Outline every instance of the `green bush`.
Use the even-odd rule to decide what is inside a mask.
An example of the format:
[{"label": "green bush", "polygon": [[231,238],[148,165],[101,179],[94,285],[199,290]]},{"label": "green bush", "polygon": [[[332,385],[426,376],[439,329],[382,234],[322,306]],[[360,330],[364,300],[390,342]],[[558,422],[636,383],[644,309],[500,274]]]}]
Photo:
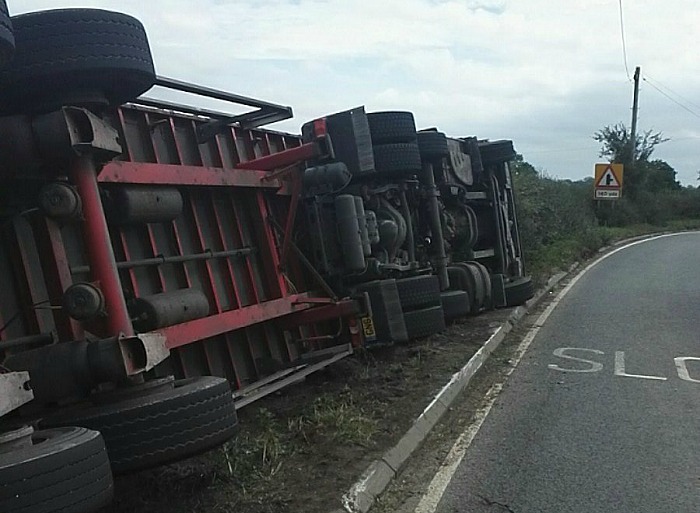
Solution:
[{"label": "green bush", "polygon": [[525,260],[530,273],[540,282],[556,269],[564,269],[574,261],[589,258],[604,246],[625,238],[667,230],[685,230],[700,228],[700,189],[689,187],[667,188],[657,191],[638,189],[633,197],[625,196],[618,201],[593,201],[593,182],[591,178],[580,181],[560,180],[549,177],[522,160],[513,164],[513,180],[519,216],[519,225]]}]

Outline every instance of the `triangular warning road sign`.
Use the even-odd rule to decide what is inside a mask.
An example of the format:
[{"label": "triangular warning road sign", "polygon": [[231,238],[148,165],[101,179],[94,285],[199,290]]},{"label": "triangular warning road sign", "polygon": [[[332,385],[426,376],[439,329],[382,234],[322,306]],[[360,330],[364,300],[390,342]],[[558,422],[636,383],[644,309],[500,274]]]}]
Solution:
[{"label": "triangular warning road sign", "polygon": [[596,184],[596,187],[605,188],[621,188],[620,182],[617,177],[612,167],[613,166],[608,166],[605,170]]}]

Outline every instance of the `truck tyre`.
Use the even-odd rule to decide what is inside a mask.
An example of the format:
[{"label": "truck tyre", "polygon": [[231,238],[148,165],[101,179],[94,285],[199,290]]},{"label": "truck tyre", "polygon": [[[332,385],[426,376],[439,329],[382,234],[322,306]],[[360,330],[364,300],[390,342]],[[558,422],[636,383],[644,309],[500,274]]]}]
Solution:
[{"label": "truck tyre", "polygon": [[367,116],[372,142],[375,145],[391,143],[402,143],[415,142],[416,138],[416,127],[414,117],[411,112],[397,111],[385,111],[381,112],[368,113]]},{"label": "truck tyre", "polygon": [[425,161],[431,161],[444,158],[449,156],[449,150],[445,134],[441,132],[429,131],[417,133],[417,139],[421,157]]},{"label": "truck tyre", "polygon": [[479,143],[479,150],[482,162],[485,167],[491,165],[507,162],[512,160],[518,155],[514,149],[512,141],[508,140],[500,140],[498,141],[491,141]]},{"label": "truck tyre", "polygon": [[206,376],[175,381],[173,388],[108,404],[93,405],[45,419],[44,424],[54,426],[72,423],[98,430],[103,434],[114,474],[123,474],[164,464],[190,457],[219,446],[234,436],[237,426],[237,418],[232,394],[227,379]]},{"label": "truck tyre", "polygon": [[475,261],[468,262],[475,266],[479,271],[481,275],[484,286],[485,294],[484,307],[487,309],[493,309],[493,299],[491,278],[490,274],[488,270],[484,265],[479,262]]},{"label": "truck tyre", "polygon": [[505,282],[505,292],[506,306],[511,307],[521,305],[534,296],[534,287],[530,277],[523,277],[510,282]]},{"label": "truck tyre", "polygon": [[405,321],[409,339],[414,339],[426,337],[442,331],[446,329],[445,318],[442,307],[438,305],[432,307],[416,310],[404,313]]},{"label": "truck tyre", "polygon": [[31,435],[32,446],[0,453],[0,510],[4,513],[91,513],[109,505],[113,496],[113,481],[108,456],[102,436],[96,431],[78,427],[64,427],[35,432]]},{"label": "truck tyre", "polygon": [[422,167],[419,149],[417,143],[394,143],[373,146],[373,150],[375,166],[375,170],[380,173],[391,174],[414,174],[420,171]]},{"label": "truck tyre", "polygon": [[467,271],[461,267],[454,265],[447,267],[447,271],[450,284],[448,290],[461,290],[468,291],[468,282]]},{"label": "truck tyre", "polygon": [[461,265],[455,264],[447,268],[450,285],[449,290],[462,290],[467,293],[470,306],[469,314],[471,312],[472,305],[476,302],[475,287],[473,283],[473,275]]},{"label": "truck tyre", "polygon": [[468,293],[464,290],[449,290],[441,292],[441,303],[443,310],[445,319],[450,320],[465,316],[469,314],[471,310],[471,306]]},{"label": "truck tyre", "polygon": [[436,306],[440,304],[440,287],[439,278],[434,275],[422,275],[407,278],[397,279],[396,281],[401,307],[404,312],[421,307]]},{"label": "truck tyre", "polygon": [[466,262],[455,264],[466,271],[470,289],[473,290],[473,301],[471,301],[471,313],[474,315],[480,312],[484,306],[486,297],[486,293],[483,280],[481,273],[476,266]]},{"label": "truck tyre", "polygon": [[11,21],[5,0],[0,0],[0,68],[10,61],[15,49],[15,43]]},{"label": "truck tyre", "polygon": [[60,9],[23,14],[12,18],[16,47],[14,59],[0,74],[0,112],[10,114],[56,110],[65,104],[98,102],[118,105],[135,98],[152,87],[156,79],[151,53],[144,27],[139,21],[129,15],[96,9]]}]

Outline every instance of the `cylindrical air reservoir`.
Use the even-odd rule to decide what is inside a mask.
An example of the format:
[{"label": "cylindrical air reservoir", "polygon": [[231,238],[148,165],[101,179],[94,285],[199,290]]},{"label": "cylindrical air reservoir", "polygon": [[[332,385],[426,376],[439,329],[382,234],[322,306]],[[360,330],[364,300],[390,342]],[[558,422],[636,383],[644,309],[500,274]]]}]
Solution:
[{"label": "cylindrical air reservoir", "polygon": [[365,270],[365,261],[361,234],[354,196],[349,194],[338,195],[334,200],[338,235],[341,246],[341,250],[344,263],[348,270],[353,271]]},{"label": "cylindrical air reservoir", "polygon": [[133,318],[134,328],[141,332],[149,331],[186,322],[195,319],[207,316],[210,310],[210,306],[207,298],[201,290],[195,289],[182,289],[176,291],[160,293],[135,299],[130,306],[130,313]]},{"label": "cylindrical air reservoir", "polygon": [[308,188],[327,186],[333,190],[337,190],[342,188],[349,183],[352,177],[346,165],[342,162],[335,162],[329,164],[308,168],[304,171],[303,178],[303,185]]},{"label": "cylindrical air reservoir", "polygon": [[366,216],[363,202],[362,198],[358,196],[354,196],[356,209],[360,231],[364,256],[371,256],[371,247],[368,234],[367,224],[367,220]]},{"label": "cylindrical air reservoir", "polygon": [[183,208],[183,197],[177,188],[150,186],[125,186],[109,190],[109,201],[107,202],[106,215],[110,223],[120,225],[163,222],[170,221],[179,216]]}]

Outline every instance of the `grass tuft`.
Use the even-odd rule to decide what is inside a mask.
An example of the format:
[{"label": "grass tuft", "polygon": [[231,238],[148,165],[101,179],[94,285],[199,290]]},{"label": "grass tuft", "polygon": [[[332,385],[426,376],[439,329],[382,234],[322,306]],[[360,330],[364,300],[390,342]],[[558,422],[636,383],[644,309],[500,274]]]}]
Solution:
[{"label": "grass tuft", "polygon": [[370,448],[373,435],[377,432],[378,422],[367,414],[365,410],[355,398],[353,392],[349,387],[345,387],[339,394],[323,394],[313,400],[310,410],[304,415],[289,420],[289,430],[308,443],[316,443],[321,439],[338,443],[353,444]]}]

